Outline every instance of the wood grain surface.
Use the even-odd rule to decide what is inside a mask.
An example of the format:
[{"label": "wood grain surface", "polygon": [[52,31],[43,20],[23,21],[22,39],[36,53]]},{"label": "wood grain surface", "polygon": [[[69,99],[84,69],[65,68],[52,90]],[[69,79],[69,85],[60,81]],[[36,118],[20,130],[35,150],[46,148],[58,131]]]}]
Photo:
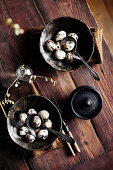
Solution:
[{"label": "wood grain surface", "polygon": [[106,153],[106,154],[99,157],[100,158],[96,158],[93,160],[88,162],[83,165],[79,166],[76,170],[90,170],[88,169],[95,170],[106,170],[107,169],[112,170],[113,168],[113,150],[112,152]]},{"label": "wood grain surface", "polygon": [[113,30],[112,32],[113,28],[113,1],[111,0],[87,0],[87,2],[94,15],[95,18],[100,27],[104,28],[103,29],[103,34],[106,41],[112,53],[113,53]]},{"label": "wood grain surface", "polygon": [[[23,63],[29,65],[33,69],[34,73],[45,76],[50,77],[56,80],[57,82],[55,87],[48,82],[46,82],[42,79],[38,79],[35,83],[36,88],[38,87],[41,93],[42,94],[52,100],[54,96],[61,108],[63,112],[63,117],[67,123],[77,142],[81,150],[81,153],[77,153],[75,157],[70,156],[66,148],[64,148],[47,153],[35,159],[26,155],[22,154],[22,149],[18,150],[18,146],[12,142],[7,140],[5,143],[1,140],[0,143],[0,157],[4,160],[0,162],[0,167],[3,166],[2,162],[7,163],[9,170],[12,163],[13,165],[12,169],[25,169],[29,168],[35,170],[41,169],[42,170],[56,170],[60,169],[64,170],[75,169],[81,165],[88,161],[98,157],[105,153],[113,150],[113,109],[112,105],[113,101],[113,96],[112,98],[113,91],[112,86],[113,88],[113,58],[104,40],[103,41],[104,63],[101,65],[94,65],[92,66],[99,74],[101,81],[99,82],[94,81],[85,67],[83,67],[71,73],[57,71],[55,70],[45,63],[39,51],[38,42],[39,44],[39,35],[37,32],[33,35],[29,34],[32,29],[38,26],[44,25],[54,18],[62,16],[70,16],[75,17],[80,19],[90,26],[93,27],[97,25],[85,1],[81,0],[69,0],[64,1],[54,0],[41,1],[35,0],[34,1],[28,0],[23,1],[23,0],[18,1],[16,0],[11,0],[4,1],[4,0],[0,2],[1,14],[4,18],[11,17],[13,21],[19,23],[22,28],[27,32],[22,36],[15,37],[13,30],[12,30],[4,25],[1,16],[0,34],[1,32],[0,45],[0,77],[2,85],[8,87],[9,84],[14,80],[16,68]],[[97,117],[92,120],[82,120],[75,118],[69,106],[69,99],[72,92],[75,88],[82,85],[89,85],[94,87],[99,90],[102,95],[103,99],[103,108],[101,113]],[[12,156],[8,158],[7,154]],[[13,148],[15,148],[13,152]]]}]

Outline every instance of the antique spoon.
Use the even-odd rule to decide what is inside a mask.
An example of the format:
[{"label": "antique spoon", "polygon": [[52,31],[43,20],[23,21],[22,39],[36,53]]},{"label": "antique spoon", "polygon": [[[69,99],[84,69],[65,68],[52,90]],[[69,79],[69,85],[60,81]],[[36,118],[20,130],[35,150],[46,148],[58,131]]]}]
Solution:
[{"label": "antique spoon", "polygon": [[80,55],[77,51],[77,41],[72,37],[68,37],[70,36],[66,37],[61,41],[61,46],[64,47],[65,43],[68,41],[73,41],[75,44],[75,46],[73,50],[69,52],[72,52],[73,58],[78,60],[82,61],[83,64],[87,67],[90,72],[90,73],[95,80],[99,81],[100,79],[100,78],[97,72],[92,69],[83,58],[81,55],[80,57]]},{"label": "antique spoon", "polygon": [[79,53],[75,51],[74,50],[73,57],[73,58],[77,59],[81,61],[82,61],[83,64],[87,67],[90,72],[90,73],[95,80],[99,81],[100,79],[100,78],[96,71],[93,70],[87,63],[83,58],[84,57],[81,57]]},{"label": "antique spoon", "polygon": [[71,137],[67,135],[61,133],[55,130],[48,128],[47,127],[48,131],[49,131],[62,139],[70,143],[74,144],[75,142],[74,138]]}]

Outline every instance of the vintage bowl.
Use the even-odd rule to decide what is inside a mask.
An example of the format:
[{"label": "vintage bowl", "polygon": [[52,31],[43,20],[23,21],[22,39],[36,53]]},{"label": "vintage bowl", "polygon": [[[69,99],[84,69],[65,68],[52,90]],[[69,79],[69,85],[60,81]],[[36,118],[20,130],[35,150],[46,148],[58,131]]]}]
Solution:
[{"label": "vintage bowl", "polygon": [[81,61],[74,59],[74,62],[70,63],[65,61],[66,60],[59,60],[55,58],[55,53],[48,50],[47,49],[46,44],[48,40],[52,40],[55,41],[55,37],[58,32],[62,30],[64,30],[67,34],[71,33],[75,33],[78,35],[77,48],[77,52],[83,57],[86,62],[88,62],[92,55],[94,50],[94,39],[90,30],[88,26],[83,22],[75,18],[69,17],[59,17],[61,18],[57,18],[49,22],[43,30],[40,37],[40,51],[45,61],[54,68],[58,70],[67,71],[71,71],[76,69],[83,65]]},{"label": "vintage bowl", "polygon": [[72,92],[71,97],[71,108],[74,114],[79,118],[87,120],[87,119],[91,119],[98,115],[100,112],[101,111],[103,102],[102,101],[102,97],[98,91],[94,88],[90,86],[81,86],[77,88]]},{"label": "vintage bowl", "polygon": [[26,149],[31,150],[35,150],[44,149],[48,147],[54,142],[57,137],[53,134],[49,132],[48,138],[44,140],[42,140],[36,139],[33,143],[29,143],[25,141],[18,135],[17,130],[21,125],[20,122],[18,123],[15,116],[16,113],[21,110],[22,111],[27,112],[30,108],[34,108],[38,113],[41,110],[46,110],[49,112],[50,116],[49,118],[52,122],[52,128],[60,132],[62,127],[62,123],[61,118],[59,111],[55,105],[48,99],[42,96],[32,95],[22,98],[15,103],[10,109],[8,113],[7,124],[8,131],[11,138],[15,143]]}]

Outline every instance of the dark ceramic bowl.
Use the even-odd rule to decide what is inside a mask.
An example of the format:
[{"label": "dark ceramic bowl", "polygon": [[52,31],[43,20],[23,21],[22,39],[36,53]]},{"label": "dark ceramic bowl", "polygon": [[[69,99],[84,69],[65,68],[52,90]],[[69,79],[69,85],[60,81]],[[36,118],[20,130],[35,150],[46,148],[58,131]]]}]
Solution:
[{"label": "dark ceramic bowl", "polygon": [[22,147],[29,150],[35,150],[44,149],[48,147],[54,142],[57,137],[53,134],[49,132],[48,138],[44,140],[41,140],[37,139],[32,143],[28,143],[25,141],[19,136],[18,137],[17,129],[21,126],[20,122],[19,125],[15,117],[15,114],[19,112],[17,111],[21,111],[19,110],[26,112],[31,108],[33,108],[38,112],[41,110],[46,110],[49,112],[50,116],[51,117],[49,117],[52,122],[53,125],[52,128],[60,132],[62,127],[62,123],[61,118],[59,111],[55,105],[48,99],[42,96],[32,95],[22,98],[15,103],[11,108],[9,111],[8,115],[7,124],[8,131],[10,136],[13,141]]},{"label": "dark ceramic bowl", "polygon": [[54,55],[54,52],[47,51],[46,44],[48,40],[52,40],[55,41],[55,37],[58,32],[62,30],[66,31],[67,34],[72,32],[77,34],[78,35],[77,48],[77,52],[83,57],[86,62],[90,59],[93,53],[94,49],[94,40],[91,32],[88,26],[83,22],[75,18],[67,17],[59,17],[61,18],[57,18],[49,22],[44,29],[41,34],[40,41],[40,51],[45,61],[54,68],[58,70],[66,71],[70,71],[74,70],[78,68],[82,65],[82,62],[75,59],[73,63],[68,63],[64,60],[57,60]]},{"label": "dark ceramic bowl", "polygon": [[71,108],[73,112],[78,118],[84,119],[88,120],[86,119],[91,119],[98,115],[100,112],[102,108],[102,98],[100,94],[95,88],[88,86],[81,86],[77,88],[72,92],[71,97]]}]

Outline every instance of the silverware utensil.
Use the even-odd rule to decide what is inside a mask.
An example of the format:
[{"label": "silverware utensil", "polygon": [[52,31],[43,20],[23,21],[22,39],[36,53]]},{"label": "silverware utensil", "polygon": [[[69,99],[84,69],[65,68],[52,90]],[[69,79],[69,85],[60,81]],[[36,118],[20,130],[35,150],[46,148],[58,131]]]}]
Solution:
[{"label": "silverware utensil", "polygon": [[[73,156],[75,156],[75,153],[70,143],[68,142],[66,142],[67,145]],[[64,130],[62,128],[62,134],[66,134]]]},{"label": "silverware utensil", "polygon": [[83,58],[77,51],[77,42],[73,37],[67,36],[69,37],[65,37],[61,42],[61,46],[64,47],[65,43],[68,41],[73,41],[75,44],[75,46],[73,50],[69,52],[73,53],[72,54],[74,59],[80,60],[88,69],[90,72],[90,73],[95,80],[99,81],[100,79],[100,78],[97,72],[92,69]]},{"label": "silverware utensil", "polygon": [[[74,138],[73,135],[69,129],[67,124],[63,121],[63,123],[69,136],[73,138]],[[77,151],[77,152],[81,152],[79,147],[78,146],[77,142],[75,141],[73,145]]]},{"label": "silverware utensil", "polygon": [[71,137],[67,135],[61,133],[55,130],[48,128],[48,132],[49,131],[62,139],[70,143],[74,144],[75,142],[75,140]]},{"label": "silverware utensil", "polygon": [[73,57],[73,58],[77,59],[81,61],[82,61],[83,64],[87,67],[90,72],[90,73],[95,80],[99,81],[100,79],[100,78],[97,72],[92,69],[83,58],[84,57],[81,57],[79,53],[75,51],[74,50]]},{"label": "silverware utensil", "polygon": [[[62,121],[63,124],[67,132],[70,137],[74,138],[72,134],[68,127],[68,126],[62,118],[62,116],[61,117]],[[54,97],[53,98],[53,99],[55,103],[59,110],[60,114],[61,115],[62,113],[62,111],[60,107]],[[73,145],[74,145],[74,146],[77,151],[77,152],[81,152],[79,146],[78,147],[76,140]],[[75,155],[72,147],[67,143],[67,144],[69,147],[73,155],[74,157]],[[74,140],[75,140],[76,139],[74,139]]]}]

